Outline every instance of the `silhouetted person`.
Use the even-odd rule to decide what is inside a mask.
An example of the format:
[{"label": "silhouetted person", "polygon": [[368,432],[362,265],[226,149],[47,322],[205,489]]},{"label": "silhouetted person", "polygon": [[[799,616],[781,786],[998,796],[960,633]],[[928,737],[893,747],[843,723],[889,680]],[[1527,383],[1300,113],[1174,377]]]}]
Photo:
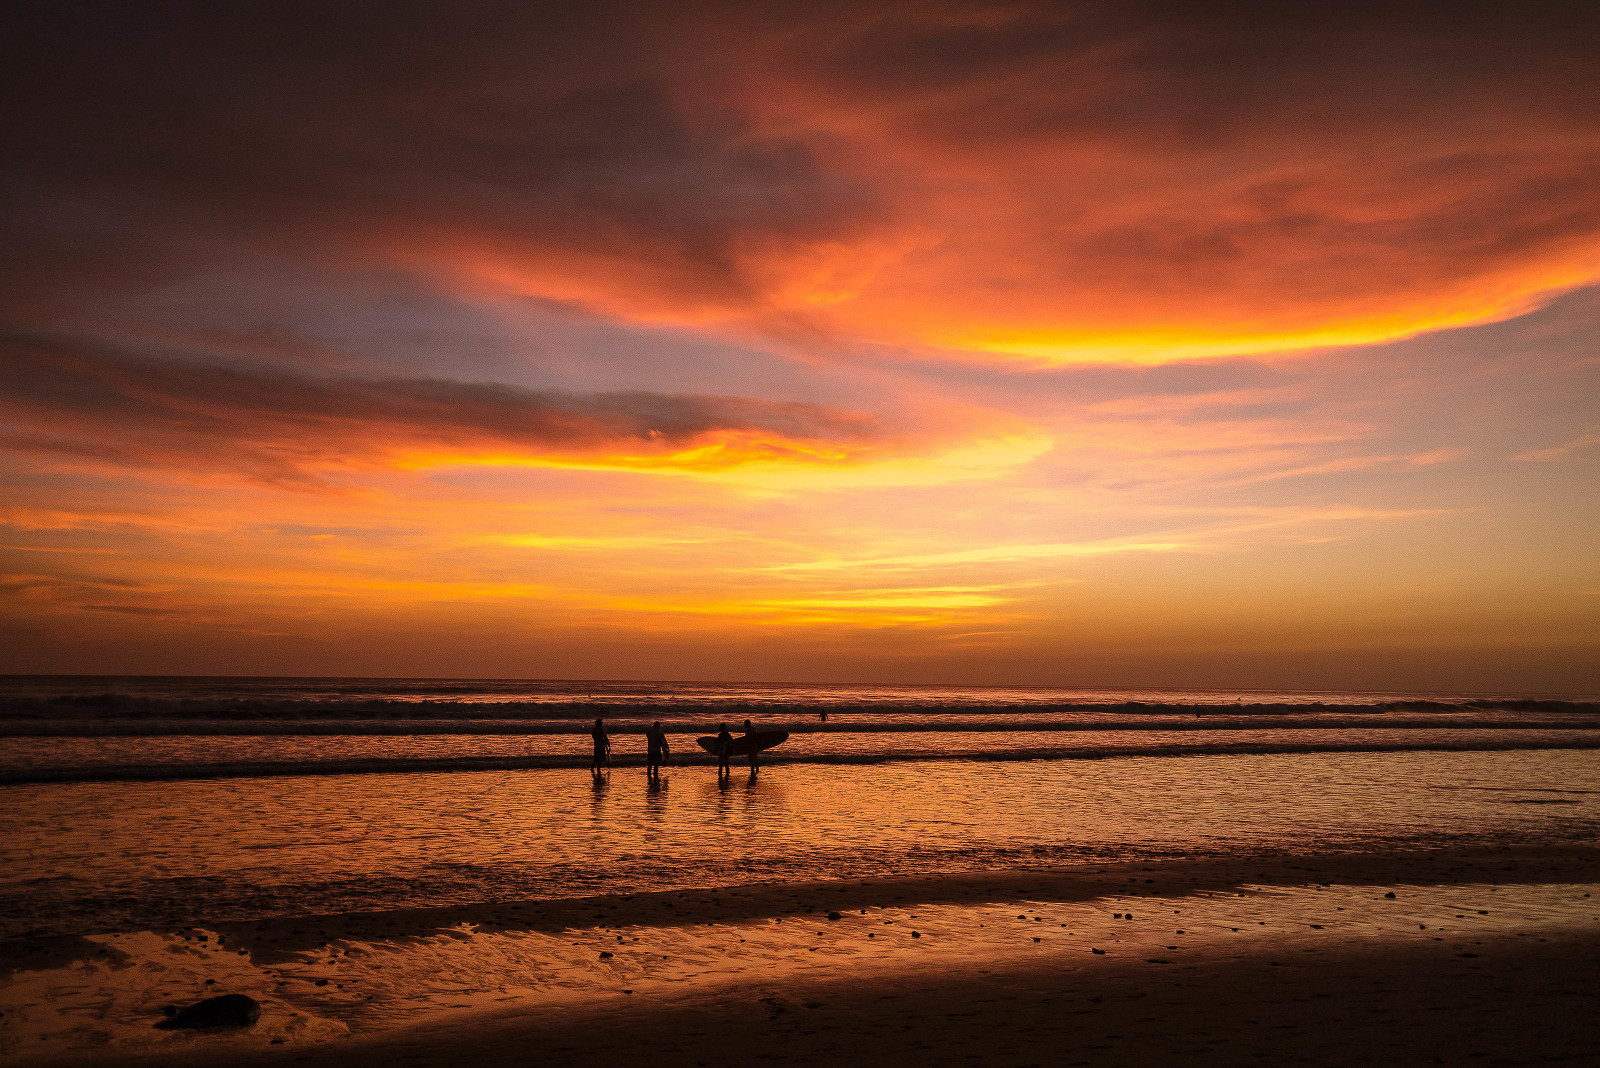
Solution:
[{"label": "silhouetted person", "polygon": [[664,730],[662,728],[660,721],[656,721],[645,733],[648,747],[647,764],[647,777],[659,776],[661,764],[670,751]]},{"label": "silhouetted person", "polygon": [[716,738],[715,749],[718,762],[719,781],[723,775],[731,774],[730,763],[733,752],[733,738],[724,722],[719,727],[719,732]]},{"label": "silhouetted person", "polygon": [[596,718],[591,734],[593,743],[593,751],[591,765],[591,770],[596,776],[600,773],[602,766],[609,766],[610,740],[601,719]]},{"label": "silhouetted person", "polygon": [[827,721],[828,715],[827,710],[822,710],[820,713],[820,720],[825,723]]},{"label": "silhouetted person", "polygon": [[754,732],[751,720],[747,719],[742,722],[745,733],[744,738],[750,741],[750,749],[748,755],[748,759],[752,775],[756,774],[759,770],[758,751],[753,737]]}]

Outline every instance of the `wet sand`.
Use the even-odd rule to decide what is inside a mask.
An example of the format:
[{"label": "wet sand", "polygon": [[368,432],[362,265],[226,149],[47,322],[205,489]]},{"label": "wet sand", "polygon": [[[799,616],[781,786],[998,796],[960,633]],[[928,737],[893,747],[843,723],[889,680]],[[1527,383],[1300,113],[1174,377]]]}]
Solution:
[{"label": "wet sand", "polygon": [[1509,938],[1478,944],[1470,961],[1454,946],[1364,947],[1307,959],[1265,952],[1242,960],[1205,959],[1177,966],[1127,961],[932,978],[912,973],[892,982],[775,984],[729,992],[716,1000],[658,1000],[644,1006],[605,1004],[587,1010],[460,1021],[341,1050],[243,1060],[238,1064],[385,1065],[613,1065],[644,1061],[658,1065],[830,1064],[1270,1064],[1595,1063],[1600,1057],[1600,1020],[1595,991],[1600,975],[1600,936],[1531,944]]},{"label": "wet sand", "polygon": [[[609,1064],[641,1058],[664,1064],[825,1063],[1315,1063],[1597,1060],[1600,1039],[1600,850],[1577,845],[1102,865],[1062,871],[765,886],[288,919],[137,936],[11,947],[13,1001],[5,1007],[18,1063],[171,1064]],[[260,997],[267,1011],[251,1031],[215,1035],[148,1031],[162,1000],[238,989]],[[50,997],[78,1014],[51,1019],[36,1010]],[[74,1043],[41,1034],[76,1025]],[[97,1039],[82,1015],[102,1010]]]}]

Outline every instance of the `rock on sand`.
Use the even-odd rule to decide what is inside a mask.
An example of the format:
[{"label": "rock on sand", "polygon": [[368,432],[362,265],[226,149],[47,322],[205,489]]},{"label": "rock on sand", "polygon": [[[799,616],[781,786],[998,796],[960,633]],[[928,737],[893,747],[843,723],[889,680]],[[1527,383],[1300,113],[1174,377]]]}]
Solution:
[{"label": "rock on sand", "polygon": [[254,998],[241,994],[229,994],[205,999],[180,1009],[174,1006],[166,1007],[167,1018],[155,1024],[156,1028],[202,1028],[247,1027],[254,1025],[261,1016],[261,1006]]}]

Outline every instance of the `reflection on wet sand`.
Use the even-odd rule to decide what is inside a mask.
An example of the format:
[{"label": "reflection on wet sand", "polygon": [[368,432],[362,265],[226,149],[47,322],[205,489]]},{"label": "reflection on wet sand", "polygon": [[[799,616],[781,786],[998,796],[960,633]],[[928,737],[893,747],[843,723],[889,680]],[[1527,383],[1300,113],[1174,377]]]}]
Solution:
[{"label": "reflection on wet sand", "polygon": [[[1521,939],[1577,947],[1600,923],[1588,894],[1600,892],[1600,767],[1585,751],[1297,754],[1008,763],[937,761],[869,766],[794,764],[725,777],[697,767],[554,770],[11,786],[0,819],[0,956],[12,969],[0,985],[0,1053],[19,1059],[75,1049],[96,1060],[115,1050],[235,1049],[276,1040],[291,1051],[386,1034],[403,1023],[509,1011],[554,1022],[628,998],[633,1005],[793,998],[809,984],[844,981],[896,985],[916,977],[1009,974],[1045,967],[1066,978],[1095,967],[1158,969],[1355,953],[1361,946],[1454,947],[1463,959]],[[234,1037],[154,1031],[163,1004],[193,1002],[213,991],[248,994],[267,1008],[260,1025]]]},{"label": "reflection on wet sand", "polygon": [[[1038,867],[1145,856],[1245,855],[1316,845],[1323,849],[1418,848],[1461,842],[1587,841],[1600,835],[1600,766],[1585,752],[1535,751],[1511,753],[1370,753],[1025,762],[1000,766],[963,762],[831,767],[790,765],[718,785],[713,769],[672,768],[652,794],[642,769],[614,768],[597,783],[583,769],[392,776],[386,775],[8,787],[0,819],[0,937],[171,926],[276,914],[378,909],[532,896],[565,897],[750,882]],[[640,827],[658,836],[641,850]]]}]

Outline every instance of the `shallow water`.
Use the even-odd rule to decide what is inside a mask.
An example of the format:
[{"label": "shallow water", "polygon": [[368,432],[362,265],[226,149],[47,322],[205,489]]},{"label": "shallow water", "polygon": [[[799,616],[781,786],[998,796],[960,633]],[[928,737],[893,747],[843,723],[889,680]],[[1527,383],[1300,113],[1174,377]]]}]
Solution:
[{"label": "shallow water", "polygon": [[[1202,704],[1260,703],[1364,705],[1417,700],[1452,702],[1468,697],[1492,698],[1505,695],[1413,691],[1227,690],[1168,688],[1087,688],[978,686],[800,685],[685,682],[483,679],[402,679],[142,676],[0,676],[0,697],[56,698],[111,695],[154,701],[223,701],[234,700],[322,702],[385,700],[399,702],[438,701],[540,704],[587,702],[659,705],[717,703],[780,706],[850,704],[979,706],[983,705],[1118,704],[1128,702]],[[1595,696],[1558,694],[1549,696],[1592,701]]]},{"label": "shallow water", "polygon": [[993,763],[941,760],[860,766],[788,765],[719,786],[711,769],[678,768],[653,788],[639,769],[616,769],[596,783],[585,771],[570,769],[0,786],[0,939],[27,933],[94,933],[256,917],[824,878],[1045,867],[1092,859],[1246,854],[1269,850],[1416,848],[1460,842],[1593,841],[1600,835],[1600,757],[1590,750],[1588,751],[1300,753]]},{"label": "shallow water", "polygon": [[[1001,760],[1351,749],[1483,749],[1600,747],[1600,730],[1593,728],[1532,728],[1504,722],[1492,725],[1429,726],[1303,723],[1290,726],[1241,725],[1216,729],[1162,727],[961,731],[939,724],[906,731],[859,730],[800,733],[764,756],[765,763],[871,763],[901,760]],[[573,734],[426,734],[206,735],[15,737],[0,741],[0,781],[29,781],[52,772],[71,778],[113,777],[118,769],[136,769],[144,778],[350,770],[381,763],[403,771],[407,763],[495,760],[526,767],[588,766],[589,741]],[[645,749],[640,735],[616,734],[612,757],[617,764],[642,763]],[[708,763],[711,759],[688,735],[671,738],[675,764]]]},{"label": "shallow water", "polygon": [[[1180,952],[1318,952],[1323,945],[1374,938],[1534,937],[1598,923],[1588,886],[1418,888],[1398,929],[1377,887],[1276,889],[1175,898],[873,908],[825,924],[798,899],[851,879],[1029,872],[1146,861],[1600,842],[1600,712],[1592,707],[1477,703],[1452,695],[525,683],[472,680],[9,680],[0,680],[0,951],[61,934],[94,940],[76,963],[0,975],[0,1055],[327,1040],[456,1011],[554,1012],[599,998],[640,999],[796,976],[1095,960],[1090,945],[1163,967]],[[792,903],[730,923],[673,923],[681,897],[647,927],[584,899],[632,892],[690,890]],[[269,1014],[245,1036],[194,1037],[149,1029],[161,1006],[225,987],[258,995]],[[749,715],[760,728],[792,732],[761,773],[720,782],[693,737]],[[579,929],[474,926],[509,902],[579,913]],[[275,916],[297,937],[243,952],[193,928],[246,921],[251,931]],[[591,704],[607,706],[618,765],[596,779],[585,770]],[[654,784],[640,767],[643,725],[660,716],[672,732],[676,763]],[[406,909],[440,906],[452,917],[399,938],[388,921]],[[358,936],[357,913],[377,913],[381,932]]]}]

